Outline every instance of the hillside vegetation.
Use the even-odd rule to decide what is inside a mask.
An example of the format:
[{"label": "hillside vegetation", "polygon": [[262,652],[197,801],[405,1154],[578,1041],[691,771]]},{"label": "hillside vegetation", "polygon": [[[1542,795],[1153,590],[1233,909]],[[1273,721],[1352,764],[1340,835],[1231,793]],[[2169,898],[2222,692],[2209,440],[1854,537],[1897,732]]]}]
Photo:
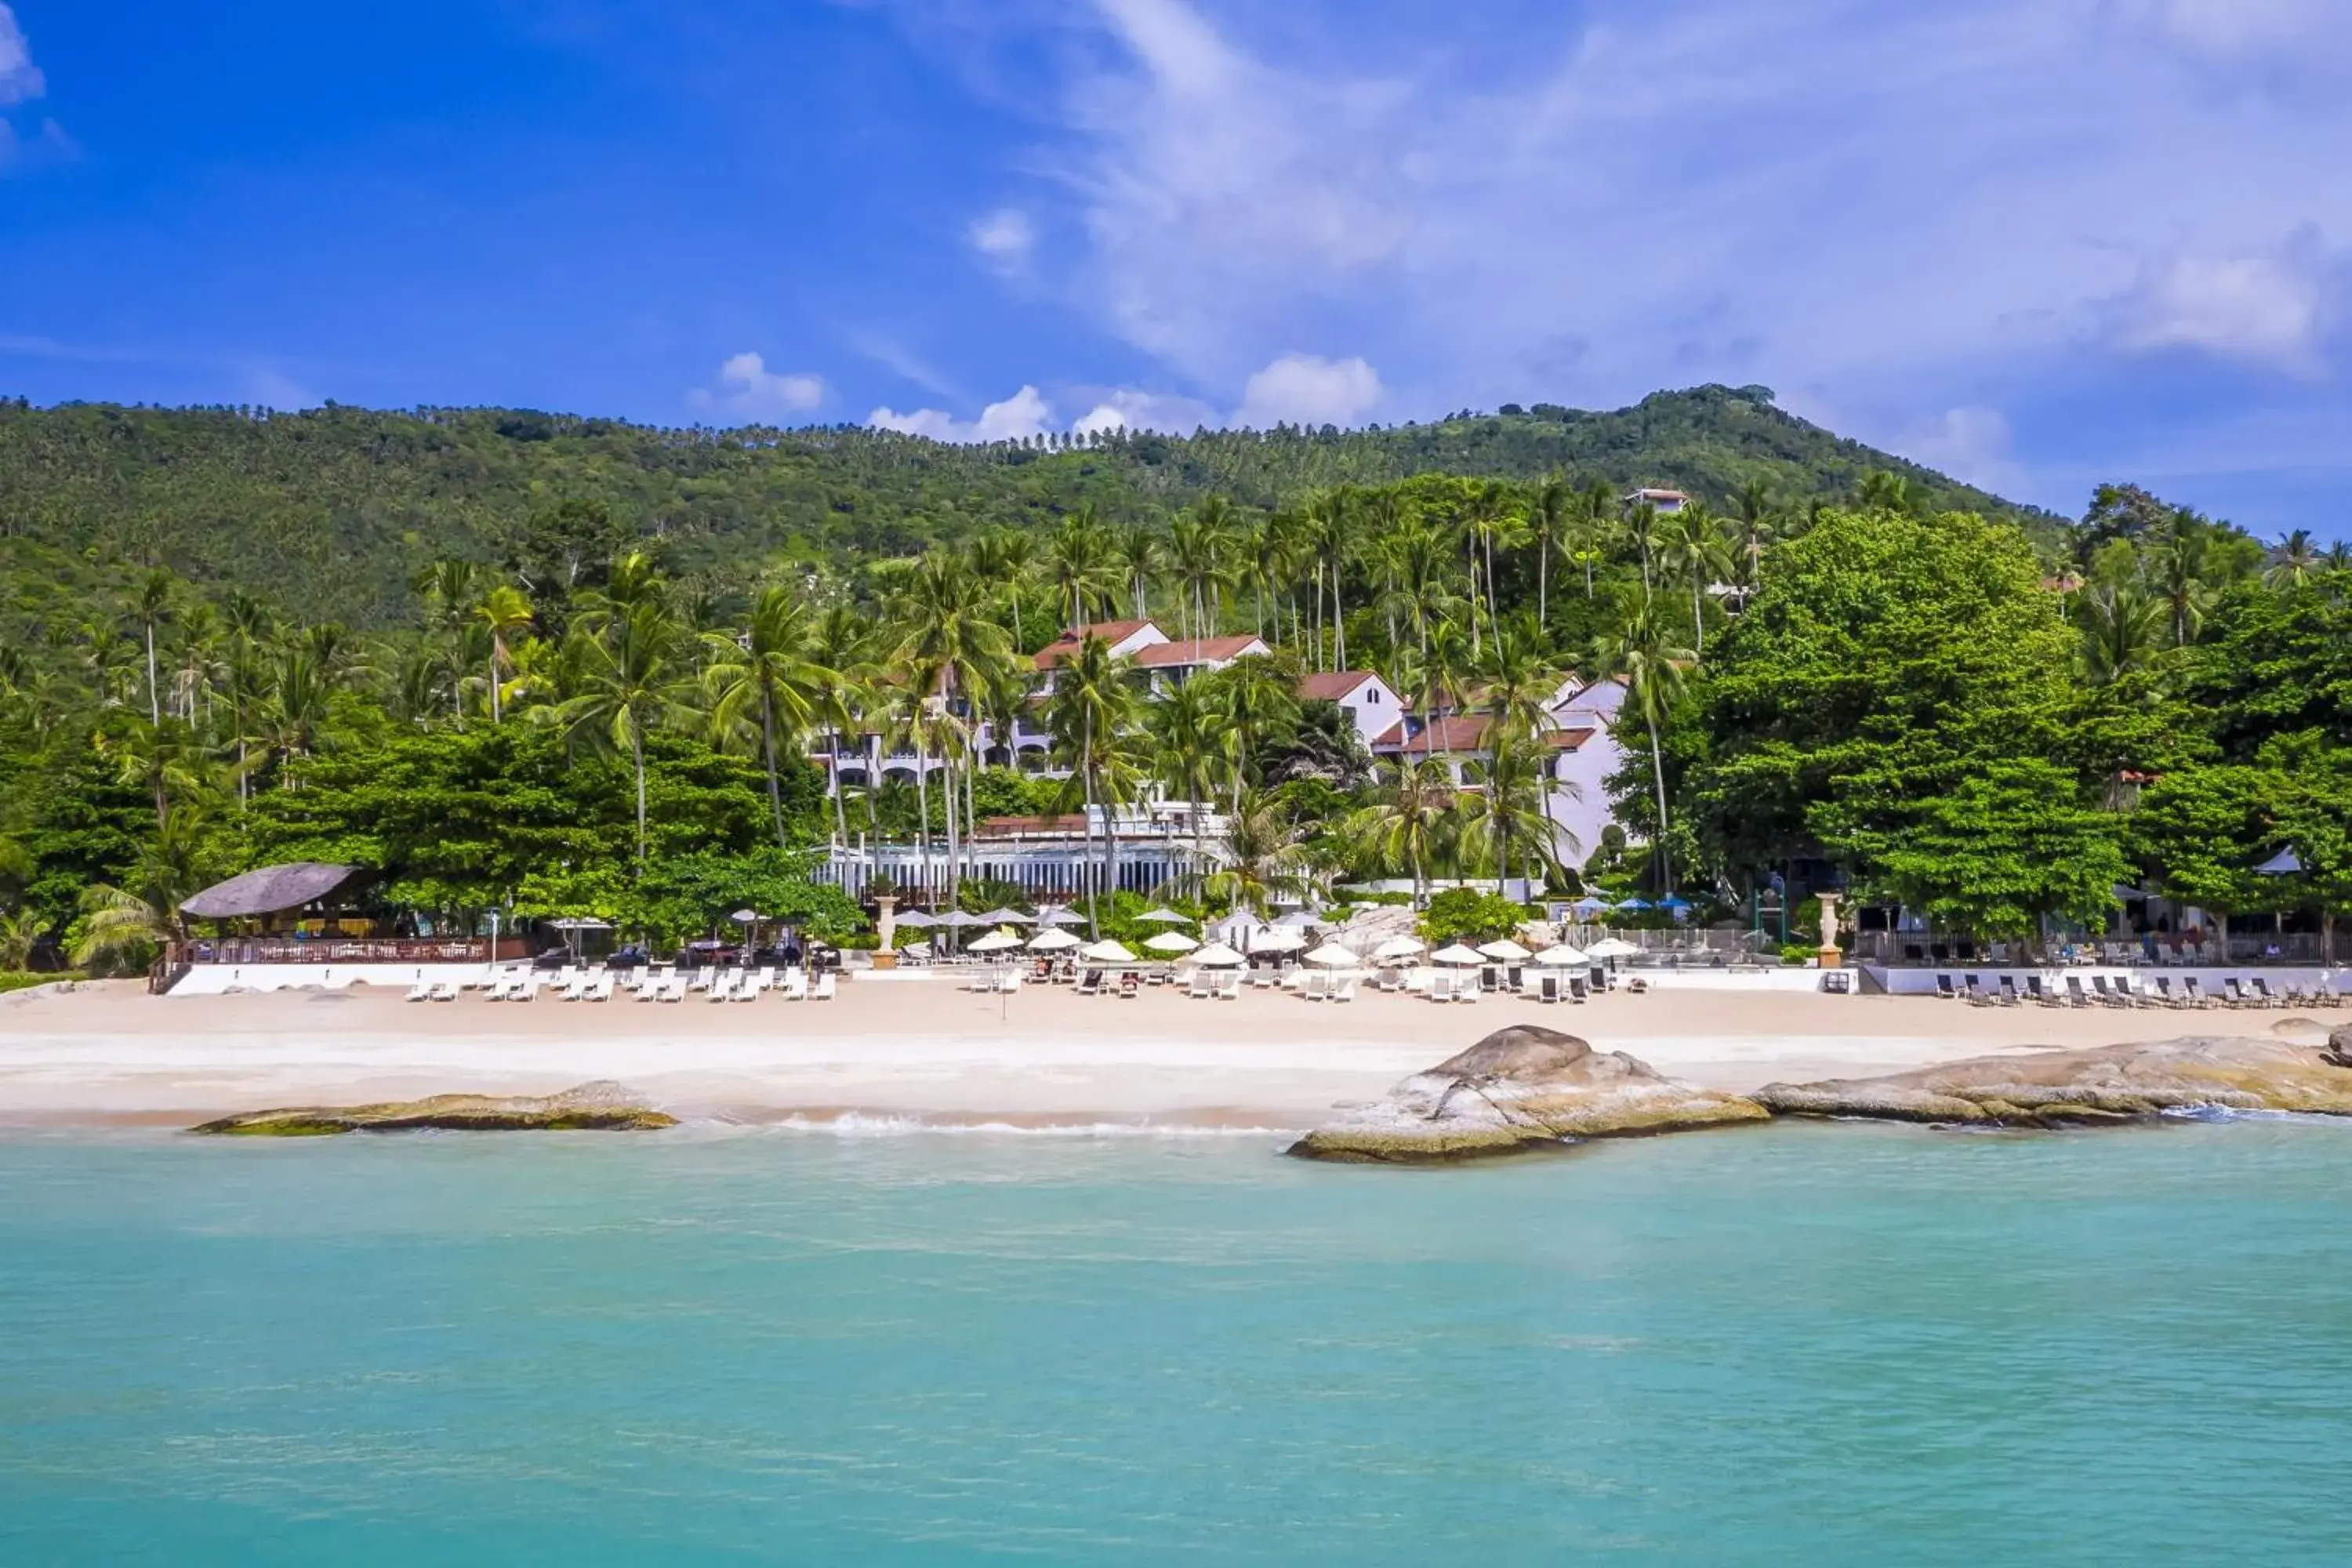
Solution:
[{"label": "hillside vegetation", "polygon": [[0,586],[17,613],[41,621],[160,565],[205,586],[243,588],[306,618],[373,628],[413,619],[412,574],[441,557],[517,568],[551,549],[598,555],[649,540],[677,575],[727,598],[778,555],[838,570],[1007,524],[1042,527],[1088,502],[1107,520],[1161,518],[1215,492],[1245,508],[1274,508],[1342,481],[1371,485],[1433,472],[1525,481],[1562,471],[1577,483],[1681,488],[1719,505],[1759,484],[1787,509],[1849,498],[1874,469],[1901,476],[1922,510],[2010,517],[2048,544],[2064,524],[1812,426],[1773,406],[1767,390],[1711,387],[1654,395],[1631,408],[1595,414],[1549,405],[1387,428],[1135,434],[964,447],[864,428],[662,429],[612,420],[494,409],[380,412],[333,406],[310,412],[0,404]]}]

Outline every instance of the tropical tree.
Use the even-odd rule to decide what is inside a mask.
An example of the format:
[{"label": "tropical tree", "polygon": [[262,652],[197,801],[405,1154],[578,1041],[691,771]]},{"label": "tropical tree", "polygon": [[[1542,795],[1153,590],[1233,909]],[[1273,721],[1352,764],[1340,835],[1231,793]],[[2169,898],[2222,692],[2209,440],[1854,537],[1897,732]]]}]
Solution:
[{"label": "tropical tree", "polygon": [[1672,642],[1651,596],[1646,592],[1629,605],[1617,628],[1598,637],[1593,651],[1594,667],[1601,677],[1622,679],[1627,687],[1623,704],[1641,718],[1647,733],[1652,762],[1657,816],[1655,848],[1659,863],[1660,890],[1671,891],[1674,884],[1667,836],[1669,825],[1662,729],[1685,688],[1686,667],[1697,658],[1695,652]]},{"label": "tropical tree", "polygon": [[642,866],[647,848],[646,741],[648,733],[669,723],[681,709],[681,692],[675,661],[681,631],[659,595],[632,594],[625,612],[610,601],[592,623],[583,616],[576,635],[575,693],[549,711],[569,735],[628,756],[635,784],[635,854]]},{"label": "tropical tree", "polygon": [[1662,563],[1669,572],[1682,576],[1690,584],[1695,650],[1701,657],[1704,653],[1704,595],[1709,584],[1730,569],[1729,552],[1721,522],[1702,501],[1693,500],[1664,522],[1660,549]]},{"label": "tropical tree", "polygon": [[1213,609],[1231,579],[1229,558],[1234,546],[1232,508],[1219,497],[1211,496],[1171,526],[1167,546],[1168,565],[1183,601],[1188,636],[1196,642],[1214,629]]},{"label": "tropical tree", "polygon": [[1083,635],[1094,611],[1107,600],[1117,585],[1120,570],[1108,535],[1091,504],[1082,504],[1063,518],[1048,539],[1043,568],[1044,575],[1053,587],[1071,629]]},{"label": "tropical tree", "polygon": [[805,601],[787,585],[773,583],[759,591],[743,630],[732,636],[707,635],[710,656],[701,677],[712,732],[721,740],[748,731],[756,733],[779,847],[790,843],[781,786],[780,756],[799,753],[803,741],[820,724],[839,674],[817,654],[814,634],[816,617]]},{"label": "tropical tree", "polygon": [[1383,867],[1405,868],[1412,880],[1415,907],[1425,907],[1430,874],[1450,847],[1458,819],[1459,791],[1445,763],[1426,757],[1417,762],[1400,756],[1391,766],[1389,777],[1372,802],[1350,817],[1347,832],[1359,854]]},{"label": "tropical tree", "polygon": [[1240,795],[1227,817],[1218,869],[1207,878],[1202,889],[1207,897],[1227,901],[1234,909],[1262,915],[1276,899],[1300,896],[1311,887],[1311,861],[1303,846],[1304,834],[1266,795],[1252,789]]},{"label": "tropical tree", "polygon": [[490,647],[488,682],[493,724],[502,722],[502,694],[506,673],[513,668],[508,640],[530,629],[533,624],[533,611],[528,597],[512,584],[497,584],[486,594],[474,613],[480,629],[487,634]]},{"label": "tropical tree", "polygon": [[2282,537],[2270,550],[2263,581],[2273,588],[2300,587],[2311,581],[2326,568],[2327,557],[2308,529],[2298,529]]},{"label": "tropical tree", "polygon": [[1056,668],[1054,688],[1046,705],[1046,720],[1060,761],[1069,769],[1086,814],[1089,847],[1098,810],[1105,830],[1104,871],[1089,910],[1090,931],[1099,931],[1094,906],[1117,885],[1118,845],[1114,808],[1129,800],[1139,775],[1131,738],[1139,728],[1141,700],[1132,681],[1130,661],[1114,655],[1104,639],[1087,634],[1076,650]]},{"label": "tropical tree", "polygon": [[1573,539],[1579,509],[1578,491],[1557,471],[1534,488],[1528,500],[1526,518],[1527,529],[1538,552],[1538,624],[1549,626],[1549,582],[1550,563],[1555,552],[1565,552]]},{"label": "tropical tree", "polygon": [[1128,522],[1119,531],[1116,547],[1119,563],[1126,575],[1133,616],[1138,619],[1149,619],[1149,587],[1161,563],[1165,542],[1160,530],[1149,522],[1139,520]]},{"label": "tropical tree", "polygon": [[159,568],[149,571],[141,581],[134,611],[143,637],[151,723],[161,723],[162,715],[159,688],[157,640],[158,626],[171,617],[174,580],[170,571]]},{"label": "tropical tree", "polygon": [[195,807],[180,807],[167,815],[117,882],[91,884],[82,894],[80,921],[68,956],[77,966],[86,968],[142,963],[158,948],[186,936],[181,904],[211,881],[205,818]]},{"label": "tropical tree", "polygon": [[2112,686],[2133,675],[2153,670],[2164,658],[2168,607],[2163,601],[2128,585],[2096,588],[2078,595],[2075,616],[2082,631],[2081,667],[2085,679],[2095,686]]}]

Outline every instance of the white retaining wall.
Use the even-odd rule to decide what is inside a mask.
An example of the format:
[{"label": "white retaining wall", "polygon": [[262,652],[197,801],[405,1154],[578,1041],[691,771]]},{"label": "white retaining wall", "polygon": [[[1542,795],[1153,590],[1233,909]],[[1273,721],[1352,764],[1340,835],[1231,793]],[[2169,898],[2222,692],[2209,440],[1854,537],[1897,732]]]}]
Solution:
[{"label": "white retaining wall", "polygon": [[479,986],[491,975],[493,965],[478,963],[292,964],[195,964],[167,994],[172,996],[218,995],[236,992],[270,992],[309,989],[342,990],[358,984],[405,991],[418,983],[446,983],[463,986]]},{"label": "white retaining wall", "polygon": [[2177,994],[2187,977],[2194,977],[2207,995],[2221,995],[2222,982],[2233,976],[2244,980],[2259,974],[2275,994],[2290,986],[2308,992],[2330,982],[2339,994],[2352,989],[2352,973],[2311,966],[2210,967],[2064,965],[2044,967],[1974,965],[1923,968],[1907,966],[1866,966],[1874,981],[1895,994],[1935,994],[1937,974],[1948,975],[1956,986],[1965,991],[1968,976],[1974,974],[1980,988],[1997,992],[2001,976],[2009,975],[2021,994],[2028,975],[2040,974],[2045,986],[2063,992],[2066,975],[2078,977],[2085,992],[2093,992],[2092,978],[2103,977],[2112,985],[2117,979],[2129,978],[2134,990],[2153,992],[2156,978],[2167,977]]}]

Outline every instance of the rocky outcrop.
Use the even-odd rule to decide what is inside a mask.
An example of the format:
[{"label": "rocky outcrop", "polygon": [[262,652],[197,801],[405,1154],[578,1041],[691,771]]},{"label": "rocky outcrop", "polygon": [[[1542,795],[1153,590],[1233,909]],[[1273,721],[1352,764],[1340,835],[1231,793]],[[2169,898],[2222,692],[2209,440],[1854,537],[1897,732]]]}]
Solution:
[{"label": "rocky outcrop", "polygon": [[2209,1108],[2352,1115],[2352,1030],[2339,1029],[2326,1050],[2278,1039],[2195,1037],[2015,1056],[1976,1058],[1885,1077],[1766,1086],[1753,1097],[1777,1115],[2034,1127],[2113,1123],[2184,1110]]},{"label": "rocky outcrop", "polygon": [[277,1109],[236,1115],[205,1123],[192,1131],[213,1135],[293,1137],[431,1129],[453,1131],[631,1131],[676,1126],[676,1119],[645,1102],[645,1098],[617,1083],[599,1080],[546,1097],[499,1097],[460,1094],[436,1096],[419,1100],[352,1107]]},{"label": "rocky outcrop", "polygon": [[1302,1137],[1286,1152],[1297,1157],[1348,1163],[1412,1163],[1445,1162],[1519,1152],[1583,1139],[1644,1135],[1765,1121],[1768,1113],[1754,1101],[1667,1079],[1629,1054],[1596,1051],[1581,1038],[1534,1026],[1500,1029],[1460,1054],[1397,1085],[1386,1098]]}]

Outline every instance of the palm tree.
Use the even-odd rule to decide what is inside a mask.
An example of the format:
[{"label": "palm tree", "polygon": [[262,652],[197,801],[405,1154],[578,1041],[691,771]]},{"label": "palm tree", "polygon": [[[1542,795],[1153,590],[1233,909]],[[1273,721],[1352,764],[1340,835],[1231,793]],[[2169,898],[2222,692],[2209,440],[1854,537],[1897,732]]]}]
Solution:
[{"label": "palm tree", "polygon": [[1644,594],[1653,587],[1652,563],[1660,534],[1659,515],[1654,505],[1646,500],[1634,503],[1626,514],[1625,531],[1638,550]]},{"label": "palm tree", "polygon": [[2274,588],[2299,587],[2309,582],[2325,568],[2326,555],[2314,540],[2310,531],[2298,529],[2284,536],[2269,552],[2269,564],[2264,575],[2265,584]]},{"label": "palm tree", "polygon": [[895,609],[901,631],[894,654],[894,666],[912,673],[914,697],[927,710],[936,707],[933,728],[945,764],[942,780],[949,795],[947,819],[949,896],[952,907],[959,884],[957,809],[958,770],[970,749],[971,701],[1012,659],[1012,649],[1003,628],[988,616],[984,584],[971,574],[962,555],[936,550],[922,559]]},{"label": "palm tree", "polygon": [[1148,594],[1150,582],[1158,570],[1162,555],[1162,538],[1158,529],[1146,521],[1137,521],[1127,523],[1118,533],[1117,551],[1131,595],[1131,614],[1139,620],[1149,618]]},{"label": "palm tree", "polygon": [[1782,517],[1764,481],[1751,479],[1742,488],[1738,498],[1736,543],[1742,586],[1753,587],[1758,580],[1761,558],[1781,531]]},{"label": "palm tree", "polygon": [[2175,646],[2186,646],[2194,641],[2212,595],[2206,579],[2209,537],[2204,524],[2193,513],[2176,513],[2168,533],[2154,553],[2151,574],[2154,586],[2168,607]]},{"label": "palm tree", "polygon": [[813,637],[814,616],[806,603],[787,585],[772,584],[760,590],[742,632],[734,636],[707,635],[710,656],[701,676],[713,732],[722,737],[756,726],[779,847],[790,842],[781,795],[780,753],[799,754],[802,742],[816,725],[837,674],[817,653]]},{"label": "palm tree", "polygon": [[291,787],[291,761],[314,752],[330,718],[331,698],[336,683],[315,639],[299,636],[283,644],[267,672],[268,683],[262,717],[264,738],[281,760],[280,787]]},{"label": "palm tree", "polygon": [[2076,616],[2084,635],[2081,654],[2084,677],[2093,685],[2112,685],[2132,674],[2154,668],[2162,658],[2168,611],[2165,602],[2130,585],[2095,588],[2077,598]]},{"label": "palm tree", "polygon": [[639,595],[625,615],[608,608],[598,618],[599,633],[582,628],[576,632],[579,661],[576,693],[551,711],[568,733],[628,754],[635,779],[635,854],[641,865],[646,857],[646,776],[645,747],[646,734],[668,722],[679,708],[673,662],[680,631],[657,595]]},{"label": "palm tree", "polygon": [[1048,541],[1043,572],[1055,589],[1073,631],[1083,635],[1094,609],[1106,600],[1116,584],[1118,568],[1107,533],[1090,503],[1081,505],[1061,520]]},{"label": "palm tree", "polygon": [[1704,655],[1704,596],[1706,586],[1716,576],[1729,570],[1729,554],[1719,521],[1703,502],[1695,500],[1666,521],[1661,545],[1662,563],[1671,571],[1687,576],[1691,589],[1696,652]]},{"label": "palm tree", "polygon": [[174,579],[168,570],[157,568],[146,573],[138,591],[135,612],[143,635],[151,723],[161,723],[162,715],[158,679],[157,627],[170,618]]},{"label": "palm tree", "polygon": [[1685,669],[1696,654],[1671,643],[1650,595],[1645,592],[1629,609],[1617,629],[1595,641],[1594,664],[1601,676],[1621,678],[1626,684],[1625,704],[1643,717],[1650,742],[1658,825],[1656,850],[1661,870],[1660,890],[1672,891],[1670,853],[1667,847],[1668,809],[1663,767],[1662,726],[1685,687]]},{"label": "palm tree", "polygon": [[1448,622],[1460,604],[1453,590],[1453,561],[1445,542],[1436,530],[1418,521],[1382,539],[1381,554],[1387,583],[1380,602],[1385,615],[1402,621],[1412,630],[1416,646],[1425,654],[1433,627]]},{"label": "palm tree", "polygon": [[1178,519],[1171,528],[1166,554],[1177,587],[1185,598],[1190,638],[1196,644],[1214,627],[1212,607],[1218,604],[1231,575],[1228,562],[1232,547],[1233,510],[1219,497],[1210,496],[1194,508],[1191,516]]},{"label": "palm tree", "polygon": [[[477,569],[472,562],[445,557],[429,563],[412,577],[412,586],[427,600],[428,624],[446,637],[452,660],[461,660],[472,607],[476,603]],[[449,689],[453,718],[462,726],[462,696],[463,667],[452,668]]]},{"label": "palm tree", "polygon": [[1445,763],[1426,757],[1418,763],[1401,756],[1394,761],[1390,779],[1372,802],[1349,818],[1348,833],[1361,853],[1386,867],[1407,868],[1412,880],[1414,907],[1425,907],[1430,870],[1442,858],[1455,823],[1459,792]]},{"label": "palm tree", "polygon": [[1481,643],[1477,614],[1478,586],[1483,571],[1486,605],[1486,624],[1491,629],[1500,618],[1493,560],[1497,539],[1507,539],[1517,524],[1511,488],[1501,480],[1488,480],[1477,488],[1464,513],[1463,521],[1471,552],[1472,575],[1472,636],[1475,653]]},{"label": "palm tree", "polygon": [[[1346,668],[1344,578],[1356,554],[1360,512],[1357,494],[1352,486],[1342,485],[1310,498],[1303,512],[1306,537],[1314,569],[1318,623],[1327,577],[1329,584],[1334,650],[1332,668]],[[1323,666],[1319,623],[1314,658],[1318,668]]]},{"label": "palm tree", "polygon": [[1578,510],[1577,493],[1557,470],[1534,489],[1528,501],[1527,528],[1539,552],[1538,623],[1549,626],[1549,565],[1555,552],[1565,550],[1573,534]]},{"label": "palm tree", "polygon": [[1137,726],[1141,700],[1131,680],[1129,661],[1113,655],[1107,641],[1089,634],[1057,668],[1054,689],[1047,700],[1046,718],[1060,759],[1070,770],[1087,814],[1087,832],[1090,841],[1096,810],[1101,811],[1107,839],[1103,877],[1089,910],[1089,930],[1099,934],[1095,905],[1116,885],[1118,847],[1113,808],[1128,798],[1136,773],[1129,738]]},{"label": "palm tree", "polygon": [[27,967],[32,952],[44,931],[47,923],[38,911],[28,907],[0,916],[0,971],[21,971]]},{"label": "palm tree", "polygon": [[476,621],[488,637],[490,648],[488,681],[494,726],[502,722],[502,671],[512,668],[508,648],[508,638],[532,626],[534,615],[529,600],[519,588],[508,584],[492,587],[475,610]]},{"label": "palm tree", "polygon": [[1573,784],[1562,784],[1549,776],[1550,752],[1539,734],[1498,722],[1489,727],[1485,739],[1486,755],[1479,767],[1479,788],[1465,794],[1459,832],[1466,842],[1481,845],[1491,854],[1498,896],[1507,892],[1506,884],[1521,865],[1549,869],[1558,865],[1556,840],[1567,837],[1570,850],[1581,848],[1551,817],[1548,797],[1555,788],[1576,792]]},{"label": "palm tree", "polygon": [[1261,915],[1275,899],[1304,892],[1309,881],[1309,862],[1302,843],[1305,836],[1265,795],[1251,790],[1236,800],[1222,837],[1220,868],[1206,879],[1202,890],[1207,897],[1224,900],[1235,910]]},{"label": "palm tree", "polygon": [[1025,647],[1026,641],[1022,616],[1022,595],[1036,563],[1034,536],[1023,529],[1001,527],[987,531],[972,542],[971,569],[985,582],[998,586],[1005,595],[1013,624],[1014,645]]},{"label": "palm tree", "polygon": [[1148,719],[1153,743],[1153,772],[1160,784],[1186,799],[1193,834],[1196,863],[1205,867],[1208,859],[1202,831],[1204,803],[1216,793],[1220,717],[1209,683],[1196,680],[1184,683],[1150,706]]},{"label": "palm tree", "polygon": [[182,902],[209,883],[203,816],[194,807],[182,806],[170,811],[118,883],[91,885],[82,894],[82,926],[68,956],[78,967],[143,958],[151,950],[185,938]]},{"label": "palm tree", "polygon": [[1252,775],[1256,754],[1268,742],[1294,731],[1298,721],[1297,671],[1286,657],[1247,657],[1208,678],[1216,726],[1236,809],[1244,784],[1264,783]]}]

